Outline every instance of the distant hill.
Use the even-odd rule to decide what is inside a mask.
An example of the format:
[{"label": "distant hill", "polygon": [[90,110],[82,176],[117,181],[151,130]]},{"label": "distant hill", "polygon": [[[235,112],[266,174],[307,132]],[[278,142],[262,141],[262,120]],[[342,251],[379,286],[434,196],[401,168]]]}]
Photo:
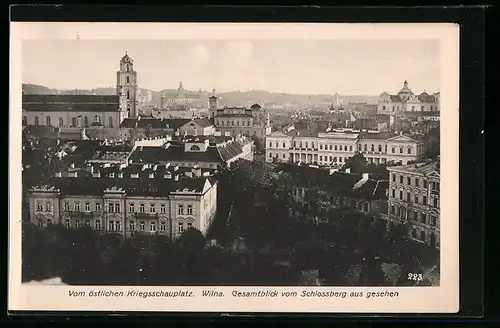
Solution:
[{"label": "distant hill", "polygon": [[[265,107],[269,108],[273,105],[288,107],[321,106],[327,106],[332,103],[334,96],[325,94],[309,95],[278,93],[260,90],[252,90],[248,91],[236,91],[221,93],[217,93],[220,106],[248,106],[254,103],[262,104]],[[23,92],[27,94],[88,94],[109,95],[116,94],[116,89],[112,87],[98,88],[93,90],[81,89],[66,90],[52,89],[44,86],[31,84],[23,84]],[[357,103],[376,104],[379,96],[349,95],[341,95],[344,105],[351,103]],[[158,91],[152,91],[152,103],[156,105],[160,105],[162,91],[166,98],[171,98],[177,96],[177,89],[165,89]],[[202,102],[208,102],[208,98],[212,93],[200,90],[198,91],[185,91],[185,98],[198,99]]]}]

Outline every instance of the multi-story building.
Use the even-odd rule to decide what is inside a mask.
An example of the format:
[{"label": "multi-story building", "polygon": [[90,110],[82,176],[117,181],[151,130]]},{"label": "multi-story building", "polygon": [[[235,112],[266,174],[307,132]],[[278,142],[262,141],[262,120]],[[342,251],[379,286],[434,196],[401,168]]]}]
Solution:
[{"label": "multi-story building", "polygon": [[399,224],[403,223],[408,224],[409,228],[408,235],[410,239],[427,244],[431,246],[439,249],[440,242],[440,165],[439,161],[435,161],[388,168],[390,180],[389,187],[388,210],[387,220],[389,230],[392,224]]},{"label": "multi-story building", "polygon": [[323,165],[344,164],[348,158],[353,156],[357,152],[361,153],[366,157],[368,162],[377,164],[396,163],[405,164],[420,160],[424,152],[423,144],[418,138],[400,134],[396,135],[377,131],[372,131],[348,129],[332,129],[327,132],[313,133],[307,130],[293,130],[286,132],[275,131],[266,137],[266,162],[274,161],[298,163]]},{"label": "multi-story building", "polygon": [[381,114],[395,114],[410,111],[415,112],[438,111],[440,110],[440,93],[438,92],[431,95],[425,92],[425,90],[419,95],[414,94],[408,86],[408,82],[404,81],[403,87],[396,95],[392,95],[386,92],[381,93],[378,103],[377,112]]},{"label": "multi-story building", "polygon": [[254,136],[263,141],[267,135],[271,134],[271,126],[269,114],[266,109],[262,108],[259,104],[253,104],[250,108],[242,107],[230,107],[218,108],[218,98],[212,95],[209,99],[209,106],[210,116],[213,120],[217,131],[228,132],[232,135],[244,135],[250,137]]},{"label": "multi-story building", "polygon": [[200,169],[193,169],[195,175],[191,179],[167,172],[151,171],[133,172],[122,171],[112,178],[97,175],[93,177],[53,178],[42,186],[31,187],[28,191],[30,222],[43,227],[54,224],[61,224],[68,228],[77,228],[88,226],[102,233],[118,233],[128,237],[137,234],[158,234],[175,238],[191,227],[200,230],[203,234],[207,233],[216,214],[217,182],[213,177],[202,177]]}]

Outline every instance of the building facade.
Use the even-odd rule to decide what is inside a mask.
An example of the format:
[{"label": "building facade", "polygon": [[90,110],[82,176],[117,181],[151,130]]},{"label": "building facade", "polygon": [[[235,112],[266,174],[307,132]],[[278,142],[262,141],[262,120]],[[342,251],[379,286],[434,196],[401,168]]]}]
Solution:
[{"label": "building facade", "polygon": [[262,108],[259,104],[253,104],[250,108],[242,107],[230,107],[218,108],[218,98],[212,95],[209,99],[209,108],[210,116],[213,120],[217,131],[224,132],[228,132],[232,135],[244,135],[250,137],[256,137],[263,141],[264,141],[265,137],[271,133],[271,127],[269,114],[266,109]]},{"label": "building facade", "polygon": [[388,212],[387,218],[389,230],[392,224],[407,224],[409,229],[408,236],[412,240],[423,243],[435,248],[439,249],[440,245],[440,167],[439,161],[388,168],[390,180],[389,185]]},{"label": "building facade", "polygon": [[139,106],[138,101],[138,92],[137,73],[134,69],[134,64],[132,59],[126,54],[120,59],[120,68],[117,74],[117,94],[120,100],[120,108],[127,111],[128,115],[127,117],[135,117],[139,115],[137,111]]},{"label": "building facade", "polygon": [[23,126],[32,125],[43,125],[64,128],[70,127],[83,128],[93,126],[105,127],[110,128],[118,127],[123,120],[128,116],[128,112],[120,107],[120,101],[119,96],[108,95],[22,95],[22,122]]},{"label": "building facade", "polygon": [[217,186],[216,180],[212,178],[206,178],[180,179],[172,177],[155,177],[146,181],[131,176],[114,179],[98,178],[55,178],[48,184],[32,188],[28,190],[30,222],[43,227],[55,224],[61,224],[68,228],[77,229],[84,226],[88,226],[102,233],[115,233],[127,236],[139,234],[153,235],[158,234],[176,238],[186,230],[192,227],[198,229],[205,235],[210,227],[216,214]]},{"label": "building facade", "polygon": [[291,131],[286,133],[278,131],[272,133],[266,137],[266,161],[270,162],[274,161],[322,165],[327,166],[335,164],[343,165],[349,157],[353,156],[357,152],[362,153],[369,163],[379,164],[396,163],[406,164],[420,160],[424,152],[423,143],[415,138],[404,135],[396,135],[375,131],[362,131],[351,129],[335,129],[328,132],[313,134],[301,133],[302,131]]},{"label": "building facade", "polygon": [[392,95],[386,92],[381,93],[378,103],[377,113],[382,114],[395,114],[403,112],[432,112],[440,110],[440,93],[438,92],[431,95],[425,92],[425,90],[419,95],[414,94],[408,86],[408,82],[404,81],[403,87],[396,95]]}]

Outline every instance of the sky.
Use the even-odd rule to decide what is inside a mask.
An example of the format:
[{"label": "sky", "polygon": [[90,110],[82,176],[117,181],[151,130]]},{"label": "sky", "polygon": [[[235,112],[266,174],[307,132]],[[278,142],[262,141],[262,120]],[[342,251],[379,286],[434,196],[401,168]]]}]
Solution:
[{"label": "sky", "polygon": [[382,92],[397,93],[406,79],[415,93],[440,91],[440,67],[439,40],[430,39],[400,40],[395,39],[379,40],[174,40],[46,40],[24,40],[23,45],[23,83],[39,84],[50,88],[67,89],[91,89],[99,87],[115,87],[120,58],[127,52],[134,61],[134,68],[137,72],[139,87],[158,91],[164,89],[176,89],[181,80],[186,90],[213,90],[219,92],[257,90],[286,93],[307,94],[376,95]]}]

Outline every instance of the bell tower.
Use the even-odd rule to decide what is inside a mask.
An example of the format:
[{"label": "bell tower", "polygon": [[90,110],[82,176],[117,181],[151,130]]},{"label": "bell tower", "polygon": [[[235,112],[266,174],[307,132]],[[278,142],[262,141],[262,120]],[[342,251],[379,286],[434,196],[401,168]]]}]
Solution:
[{"label": "bell tower", "polygon": [[120,59],[120,68],[117,74],[117,95],[119,95],[120,103],[120,110],[127,111],[129,117],[138,117],[137,109],[138,105],[137,96],[137,73],[134,69],[133,60],[126,54]]}]

